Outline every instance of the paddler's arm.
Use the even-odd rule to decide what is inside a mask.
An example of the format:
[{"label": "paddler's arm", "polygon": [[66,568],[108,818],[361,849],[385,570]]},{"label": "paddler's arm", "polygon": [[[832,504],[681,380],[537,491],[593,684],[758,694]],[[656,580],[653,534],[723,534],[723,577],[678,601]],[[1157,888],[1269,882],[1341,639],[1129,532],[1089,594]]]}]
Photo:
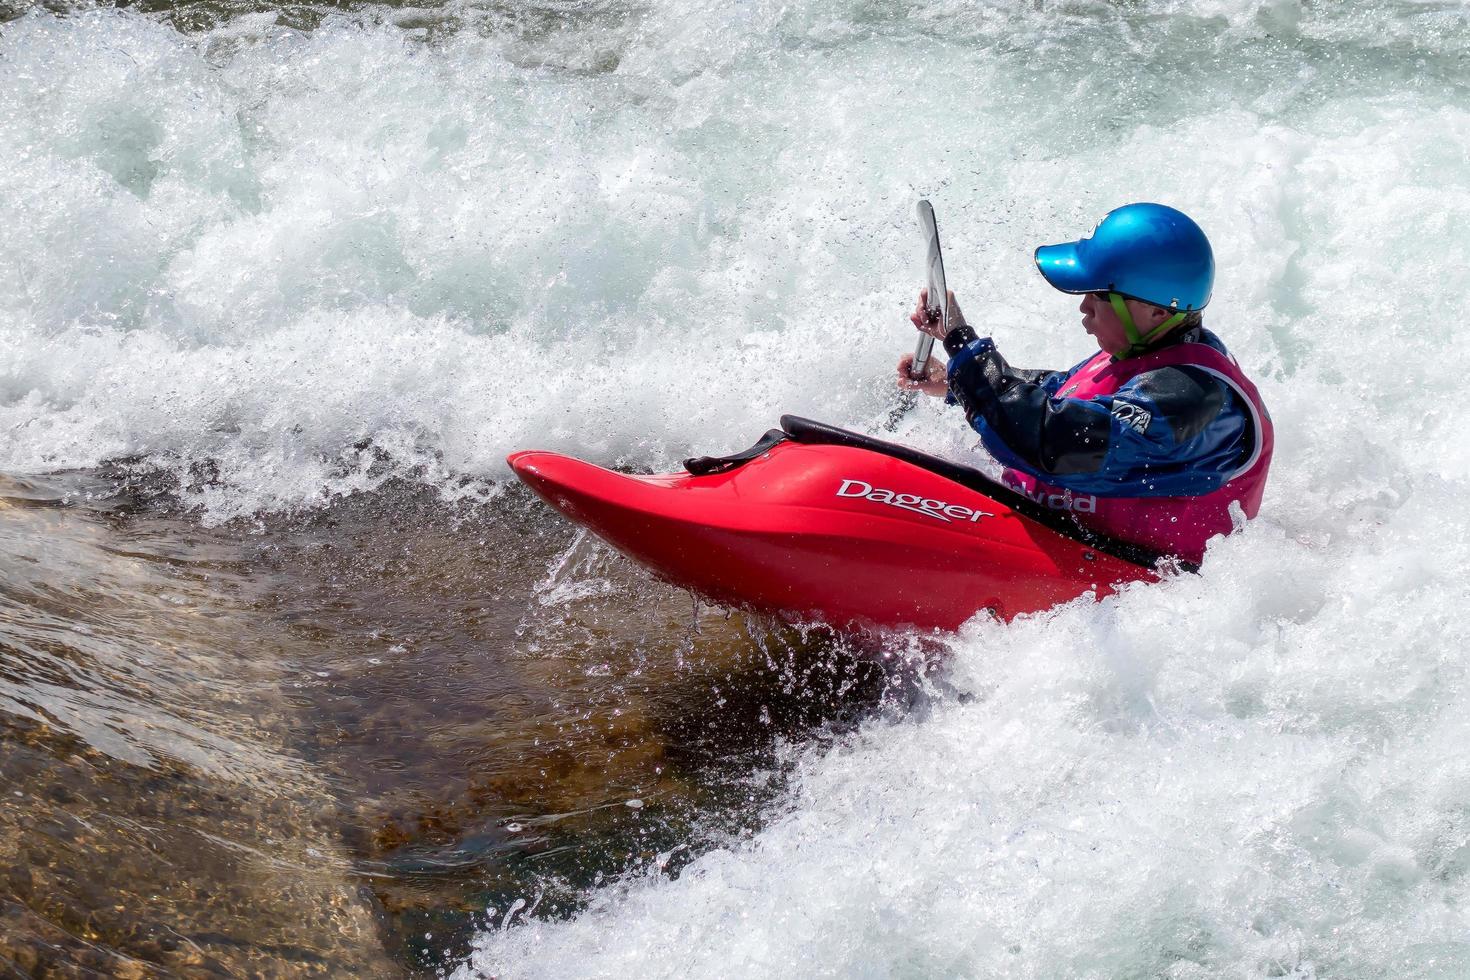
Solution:
[{"label": "paddler's arm", "polygon": [[1088,399],[1058,397],[1055,393],[1069,374],[1061,372],[1033,382],[1010,368],[988,338],[978,338],[967,327],[958,327],[945,337],[946,350],[951,353],[948,377],[950,391],[993,456],[1004,465],[1027,471],[1058,487],[1107,496],[1189,495],[1215,490],[1249,448],[1248,421],[1226,387],[1202,371],[1190,368],[1163,368],[1135,377],[1116,394]]},{"label": "paddler's arm", "polygon": [[1004,465],[1014,465],[1049,476],[1099,472],[1107,455],[1112,420],[1106,409],[1087,401],[1054,397],[1066,373],[1021,372],[1011,368],[989,338],[978,338],[972,328],[963,324],[949,331],[943,342],[950,355],[948,374],[950,396],[964,409],[968,422],[985,436],[985,426],[1004,444],[997,448],[987,439],[987,447]]},{"label": "paddler's arm", "polygon": [[[961,404],[973,428],[979,419],[1006,438],[1007,445],[1031,467],[1054,472],[1053,465],[1070,472],[1069,464],[1086,465],[1087,460],[1078,459],[1078,446],[1067,435],[1079,433],[1083,450],[1106,445],[1108,424],[1105,412],[1099,421],[1091,411],[1076,411],[1064,401],[1053,400],[1067,372],[1017,369],[1010,366],[988,338],[979,338],[971,327],[963,323],[948,332],[942,341],[949,356],[947,404]],[[1102,429],[1100,439],[1094,429]],[[1101,461],[1100,454],[1090,462]]]},{"label": "paddler's arm", "polygon": [[[929,334],[943,343],[948,354],[952,357],[966,344],[979,339],[968,325],[952,290],[948,294],[949,320],[957,325],[946,333],[939,320],[933,317],[928,302],[927,288],[920,291],[918,302],[909,319],[919,331]],[[945,368],[930,360],[925,380],[917,381],[911,377],[912,355],[906,355],[899,363],[899,387],[909,390],[921,390],[933,395],[945,395],[946,404],[957,404],[954,395],[949,389]],[[1055,392],[1066,372],[1050,370],[1030,370],[1010,368],[1007,364],[1006,369],[1010,377],[1029,383],[1051,384],[1048,390]]]}]

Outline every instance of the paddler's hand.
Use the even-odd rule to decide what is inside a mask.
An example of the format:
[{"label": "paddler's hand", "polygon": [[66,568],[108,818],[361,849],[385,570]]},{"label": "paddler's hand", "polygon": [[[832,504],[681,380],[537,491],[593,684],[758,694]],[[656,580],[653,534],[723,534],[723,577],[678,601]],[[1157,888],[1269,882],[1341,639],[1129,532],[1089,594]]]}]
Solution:
[{"label": "paddler's hand", "polygon": [[926,378],[916,379],[910,376],[914,355],[910,353],[903,355],[898,364],[898,385],[901,389],[909,391],[920,391],[932,396],[943,397],[948,390],[946,366],[933,356],[928,360],[926,371]]},{"label": "paddler's hand", "polygon": [[[926,333],[943,342],[947,329],[938,315],[931,317],[928,299],[928,287],[921,289],[917,306],[910,318],[915,327],[922,332]],[[967,322],[957,303],[954,292],[951,290],[947,292],[949,311],[949,322],[947,327],[951,329]]]}]

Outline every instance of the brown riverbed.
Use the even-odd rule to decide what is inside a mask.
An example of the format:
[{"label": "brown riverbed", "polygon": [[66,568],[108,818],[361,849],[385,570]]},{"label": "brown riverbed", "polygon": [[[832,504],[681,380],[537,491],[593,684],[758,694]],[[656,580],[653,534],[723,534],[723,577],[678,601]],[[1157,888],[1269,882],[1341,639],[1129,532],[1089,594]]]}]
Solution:
[{"label": "brown riverbed", "polygon": [[669,875],[707,848],[753,831],[780,797],[783,746],[830,738],[853,719],[912,698],[911,667],[835,640],[695,607],[688,594],[655,581],[514,489],[476,506],[443,504],[435,495],[400,485],[311,512],[206,527],[136,475],[118,471],[0,482],[0,852],[0,966],[23,975],[399,975],[430,972],[456,962],[474,929],[516,917],[573,915],[597,881],[659,867]]}]

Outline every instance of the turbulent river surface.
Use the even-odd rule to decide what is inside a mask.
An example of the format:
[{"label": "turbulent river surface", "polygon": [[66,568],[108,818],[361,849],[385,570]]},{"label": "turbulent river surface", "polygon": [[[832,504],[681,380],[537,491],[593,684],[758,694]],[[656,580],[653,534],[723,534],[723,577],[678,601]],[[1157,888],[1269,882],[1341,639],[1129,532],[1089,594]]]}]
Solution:
[{"label": "turbulent river surface", "polygon": [[[23,976],[816,976],[1449,978],[1470,975],[1470,453],[1459,403],[1470,349],[1470,10],[1452,2],[625,0],[309,5],[152,0],[118,7],[7,2],[0,18],[0,974]],[[1156,199],[1190,211],[1214,239],[1220,272],[1207,319],[1259,383],[1277,424],[1276,462],[1260,520],[1212,547],[1202,572],[1005,624],[978,617],[956,635],[864,643],[702,608],[565,524],[513,483],[504,454],[537,446],[645,472],[749,444],[785,411],[876,432],[921,268],[913,204],[936,202],[957,293],[1014,364],[1062,368],[1088,353],[1075,305],[1034,274],[1031,248],[1080,235],[1117,203]],[[934,401],[907,416],[895,437],[952,456],[972,451],[962,417]]]}]

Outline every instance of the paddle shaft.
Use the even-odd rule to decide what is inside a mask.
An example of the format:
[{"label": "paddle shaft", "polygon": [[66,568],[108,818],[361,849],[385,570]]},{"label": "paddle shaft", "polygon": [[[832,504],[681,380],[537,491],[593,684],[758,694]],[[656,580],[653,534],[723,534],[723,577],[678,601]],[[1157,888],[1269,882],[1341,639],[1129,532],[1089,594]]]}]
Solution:
[{"label": "paddle shaft", "polygon": [[921,334],[916,344],[914,356],[909,372],[912,379],[919,380],[926,377],[928,364],[935,338],[928,334]]}]

